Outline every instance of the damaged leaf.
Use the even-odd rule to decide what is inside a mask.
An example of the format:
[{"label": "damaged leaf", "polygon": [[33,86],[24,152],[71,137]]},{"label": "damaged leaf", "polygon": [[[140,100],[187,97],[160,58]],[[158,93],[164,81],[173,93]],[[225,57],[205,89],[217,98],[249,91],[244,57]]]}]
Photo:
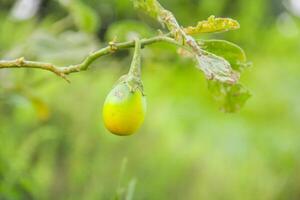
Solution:
[{"label": "damaged leaf", "polygon": [[236,84],[239,78],[239,73],[232,70],[232,69],[229,62],[223,58],[208,52],[202,51],[205,52],[205,53],[196,57],[196,59],[198,63],[198,68],[199,68],[205,73],[206,77],[210,80],[215,80],[226,83],[231,84]]},{"label": "damaged leaf", "polygon": [[192,35],[203,33],[207,33],[222,32],[239,29],[240,26],[238,22],[237,21],[230,18],[216,18],[216,17],[212,15],[206,20],[198,22],[199,23],[195,26],[190,26],[186,28],[184,28],[185,33]]},{"label": "damaged leaf", "polygon": [[208,88],[211,92],[212,96],[219,106],[220,110],[224,112],[235,112],[241,109],[246,102],[251,96],[250,92],[246,89],[243,85],[239,84],[232,85],[215,81],[208,81]]},{"label": "damaged leaf", "polygon": [[245,68],[250,66],[251,65],[247,60],[245,53],[242,48],[235,44],[224,40],[202,40],[198,41],[198,43],[203,50],[207,51],[216,55],[222,57],[227,60],[230,64],[233,70],[239,71],[240,72]]}]

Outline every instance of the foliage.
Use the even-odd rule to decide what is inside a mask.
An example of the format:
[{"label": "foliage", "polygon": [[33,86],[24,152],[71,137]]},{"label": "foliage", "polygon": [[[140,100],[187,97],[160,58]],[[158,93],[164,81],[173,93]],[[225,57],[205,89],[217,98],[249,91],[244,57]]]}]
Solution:
[{"label": "foliage", "polygon": [[[238,22],[229,18],[217,18],[211,16],[206,20],[198,22],[197,27],[189,27],[182,29],[171,12],[165,9],[155,0],[135,0],[134,3],[136,7],[143,10],[153,17],[157,18],[163,25],[165,24],[176,40],[184,42],[182,45],[192,49],[191,53],[198,63],[197,67],[204,72],[209,83],[213,80],[217,81],[218,87],[209,87],[214,97],[219,103],[221,107],[221,110],[228,112],[238,111],[250,96],[248,91],[246,92],[241,90],[240,83],[236,87],[233,85],[238,83],[240,68],[246,65],[246,57],[244,51],[239,47],[225,41],[206,41],[199,45],[191,35],[202,33],[221,32],[238,29],[240,26]],[[248,96],[241,99],[236,97],[236,95],[241,96]],[[238,88],[238,95],[230,90],[236,90]],[[225,96],[223,101],[220,102],[220,96]],[[223,90],[224,87],[231,89]]]},{"label": "foliage", "polygon": [[[225,112],[235,112],[241,109],[245,103],[250,97],[250,92],[246,89],[240,84],[235,84],[235,85],[217,82],[215,81],[208,81],[208,87],[211,92],[213,97],[219,105],[220,109]],[[237,71],[242,72],[244,68],[250,65],[247,61],[246,56],[243,50],[238,46],[234,44],[227,41],[219,40],[203,40],[199,41],[199,45],[205,50],[213,53],[217,55],[222,57],[228,61],[233,69]]]}]

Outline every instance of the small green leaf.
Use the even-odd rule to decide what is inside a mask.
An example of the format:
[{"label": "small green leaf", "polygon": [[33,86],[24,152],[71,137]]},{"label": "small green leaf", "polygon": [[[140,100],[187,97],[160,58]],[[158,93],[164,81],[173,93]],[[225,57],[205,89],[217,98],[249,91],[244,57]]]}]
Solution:
[{"label": "small green leaf", "polygon": [[223,32],[231,30],[235,30],[239,28],[240,26],[238,22],[237,21],[230,18],[215,18],[215,16],[210,16],[207,20],[201,21],[194,27],[195,26],[190,26],[186,28],[184,28],[184,30],[187,34],[192,35],[203,33]]},{"label": "small green leaf", "polygon": [[239,73],[232,70],[230,63],[223,58],[208,52],[202,50],[202,55],[197,56],[196,59],[198,63],[198,68],[202,70],[205,74],[208,80],[215,80],[226,83],[233,84],[237,83],[237,82],[239,78]]},{"label": "small green leaf", "polygon": [[247,63],[247,59],[244,51],[240,47],[233,43],[223,40],[202,40],[198,41],[198,43],[203,50],[210,52],[218,56],[222,57],[228,61],[233,69],[240,72],[241,71],[246,67],[247,67],[251,64]]},{"label": "small green leaf", "polygon": [[155,0],[133,0],[134,7],[142,10],[152,17],[157,18],[158,18],[158,15],[161,8],[160,9],[160,4]]},{"label": "small green leaf", "polygon": [[210,91],[214,99],[219,105],[221,111],[226,112],[235,112],[241,109],[246,102],[251,96],[250,92],[240,84],[231,85],[225,83],[221,83],[217,81],[208,81],[208,88]]},{"label": "small green leaf", "polygon": [[89,33],[93,33],[96,32],[100,22],[96,13],[92,8],[86,5],[86,4],[79,0],[75,0],[77,1],[72,1],[68,6],[69,9],[71,14],[74,19],[76,26],[78,26],[78,28],[84,31]]}]

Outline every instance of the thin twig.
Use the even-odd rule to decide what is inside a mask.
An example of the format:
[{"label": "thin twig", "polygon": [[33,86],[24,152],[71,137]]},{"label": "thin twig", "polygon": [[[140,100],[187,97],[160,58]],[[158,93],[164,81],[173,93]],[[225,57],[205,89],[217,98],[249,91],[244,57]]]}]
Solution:
[{"label": "thin twig", "polygon": [[[87,70],[91,64],[97,59],[105,55],[112,54],[119,50],[135,47],[135,41],[127,41],[127,42],[117,43],[113,42],[109,42],[108,46],[105,47],[88,55],[82,62],[76,65],[72,65],[64,67],[60,67],[50,63],[31,61],[26,60],[22,57],[14,60],[0,61],[0,69],[7,68],[32,68],[46,70],[52,72],[62,78],[69,82],[66,75],[73,73]],[[142,47],[155,43],[160,42],[166,42],[178,46],[182,45],[176,41],[172,38],[167,35],[163,36],[157,36],[150,38],[140,40]]]}]

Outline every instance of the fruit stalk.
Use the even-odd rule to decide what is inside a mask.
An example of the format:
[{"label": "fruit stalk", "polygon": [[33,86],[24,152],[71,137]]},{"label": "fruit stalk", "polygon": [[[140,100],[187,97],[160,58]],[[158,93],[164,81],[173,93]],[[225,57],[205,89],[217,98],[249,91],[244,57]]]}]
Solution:
[{"label": "fruit stalk", "polygon": [[136,78],[141,79],[141,43],[139,39],[135,39],[135,46],[134,53],[131,64],[130,69],[128,75]]}]

